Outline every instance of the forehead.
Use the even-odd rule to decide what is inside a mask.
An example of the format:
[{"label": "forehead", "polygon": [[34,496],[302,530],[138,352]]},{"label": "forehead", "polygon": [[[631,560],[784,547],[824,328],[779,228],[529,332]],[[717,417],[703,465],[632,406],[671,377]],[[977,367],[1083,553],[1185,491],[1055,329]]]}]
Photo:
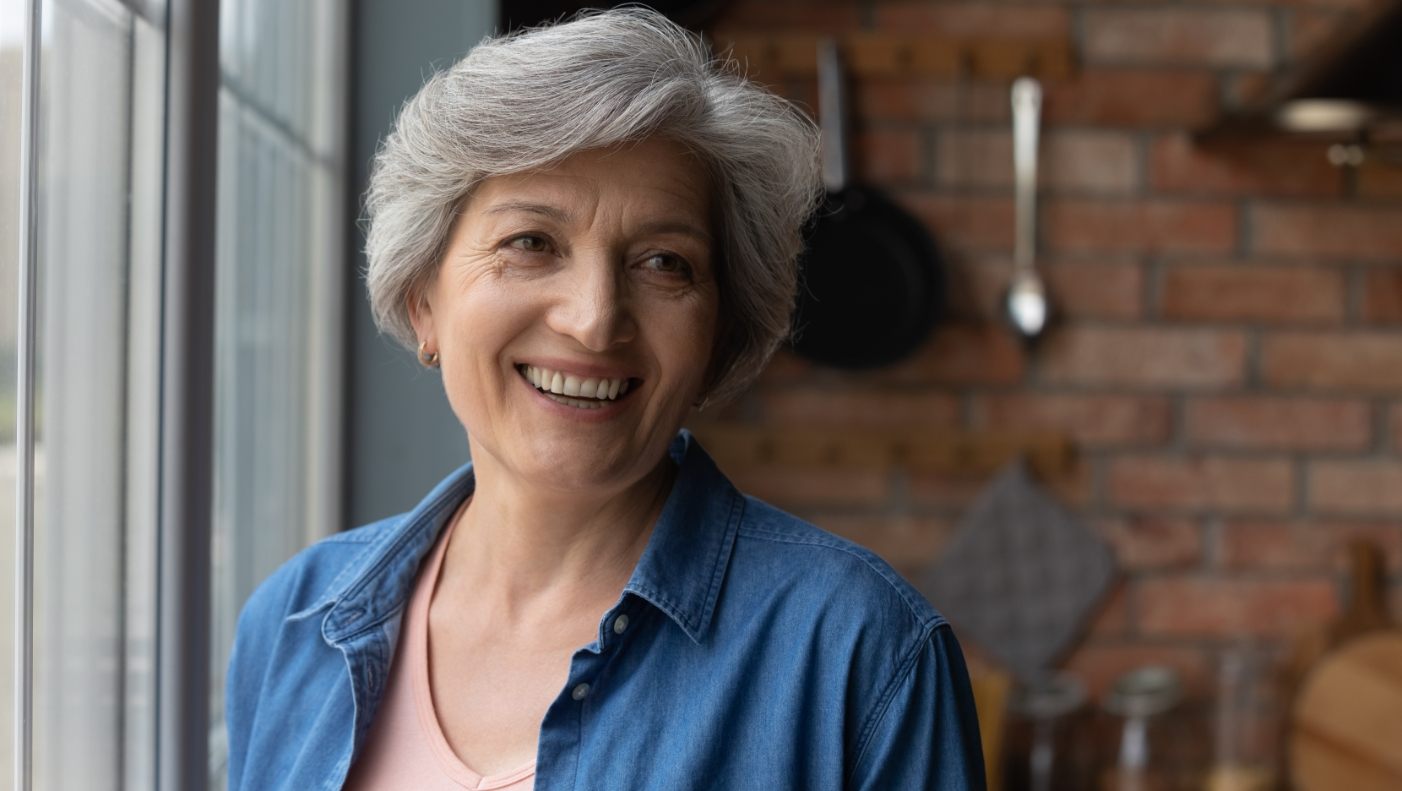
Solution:
[{"label": "forehead", "polygon": [[594,149],[578,152],[547,168],[487,178],[478,185],[468,203],[467,210],[488,211],[521,202],[540,202],[572,212],[575,208],[584,208],[592,214],[599,208],[607,210],[621,201],[631,211],[649,215],[683,213],[695,216],[707,216],[709,212],[711,184],[705,166],[682,145],[663,138],[653,138],[633,144],[607,149]]}]

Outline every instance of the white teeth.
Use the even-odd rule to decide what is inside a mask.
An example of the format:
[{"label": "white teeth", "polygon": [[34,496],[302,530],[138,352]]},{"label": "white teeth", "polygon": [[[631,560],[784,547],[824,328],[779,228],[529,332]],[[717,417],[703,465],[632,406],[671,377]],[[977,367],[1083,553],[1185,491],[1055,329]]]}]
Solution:
[{"label": "white teeth", "polygon": [[549,394],[562,397],[555,400],[575,406],[586,404],[591,408],[599,406],[598,401],[615,399],[627,392],[629,388],[629,380],[625,378],[583,378],[524,364],[520,369],[524,377],[536,387]]},{"label": "white teeth", "polygon": [[547,393],[546,396],[560,403],[568,405],[573,407],[587,409],[596,409],[600,408],[604,405],[596,400],[585,400],[561,396],[551,393]]}]

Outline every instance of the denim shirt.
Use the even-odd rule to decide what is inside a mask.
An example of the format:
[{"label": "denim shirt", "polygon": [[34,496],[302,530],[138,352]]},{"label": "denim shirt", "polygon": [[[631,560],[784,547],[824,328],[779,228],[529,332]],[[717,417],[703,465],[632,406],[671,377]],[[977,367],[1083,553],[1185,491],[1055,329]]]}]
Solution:
[{"label": "denim shirt", "polygon": [[[616,604],[601,616],[597,639],[573,653],[567,681],[543,718],[539,735],[535,788],[539,791],[737,789],[983,789],[984,781],[977,722],[963,657],[947,623],[924,599],[873,553],[738,492],[685,430],[669,447],[679,473],[643,554]],[[324,539],[291,559],[256,589],[241,613],[225,689],[231,791],[338,789],[358,755],[386,685],[404,610],[419,568],[441,527],[474,488],[470,464],[444,479],[412,512]]]}]

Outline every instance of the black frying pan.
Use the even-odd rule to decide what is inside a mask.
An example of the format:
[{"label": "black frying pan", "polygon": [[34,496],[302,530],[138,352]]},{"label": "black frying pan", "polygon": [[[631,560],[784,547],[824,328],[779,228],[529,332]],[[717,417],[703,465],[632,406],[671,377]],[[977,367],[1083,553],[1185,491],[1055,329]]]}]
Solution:
[{"label": "black frying pan", "polygon": [[[505,29],[513,31],[522,28],[567,18],[586,8],[610,8],[633,3],[620,0],[498,0],[498,18]],[[688,28],[699,29],[708,24],[729,0],[650,0],[645,4]]]},{"label": "black frying pan", "polygon": [[820,119],[823,135],[823,174],[828,196],[808,230],[806,250],[803,256],[793,346],[799,355],[836,368],[858,369],[877,367],[898,361],[917,349],[943,311],[945,286],[937,247],[923,225],[875,189],[848,183],[843,75],[836,44],[827,40],[819,47]]}]

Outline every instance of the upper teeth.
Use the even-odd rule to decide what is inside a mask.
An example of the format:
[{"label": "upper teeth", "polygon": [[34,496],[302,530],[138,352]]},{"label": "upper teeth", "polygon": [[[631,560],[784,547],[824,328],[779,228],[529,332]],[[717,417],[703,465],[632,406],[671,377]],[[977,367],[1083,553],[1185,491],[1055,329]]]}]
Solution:
[{"label": "upper teeth", "polygon": [[628,391],[628,379],[587,378],[524,364],[522,371],[528,380],[537,387],[548,392],[566,396],[612,400]]}]

